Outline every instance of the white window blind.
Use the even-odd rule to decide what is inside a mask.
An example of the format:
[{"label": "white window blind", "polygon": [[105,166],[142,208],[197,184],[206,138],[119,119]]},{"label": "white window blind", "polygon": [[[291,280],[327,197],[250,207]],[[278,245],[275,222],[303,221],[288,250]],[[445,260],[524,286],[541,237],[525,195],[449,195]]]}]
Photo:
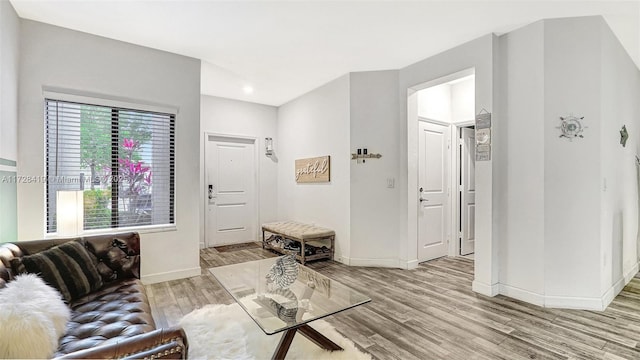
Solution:
[{"label": "white window blind", "polygon": [[45,99],[46,150],[46,179],[47,233],[56,233],[56,191],[61,190],[84,190],[84,230],[174,224],[175,152],[175,115],[162,113],[57,100]]}]

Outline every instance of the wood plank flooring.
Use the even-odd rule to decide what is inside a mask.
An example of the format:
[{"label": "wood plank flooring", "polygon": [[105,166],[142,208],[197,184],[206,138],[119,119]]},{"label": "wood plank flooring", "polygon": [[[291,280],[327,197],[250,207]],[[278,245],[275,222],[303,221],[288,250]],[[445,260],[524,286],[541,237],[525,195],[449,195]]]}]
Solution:
[{"label": "wood plank flooring", "polygon": [[[447,257],[428,262],[411,271],[397,269],[352,267],[331,261],[312,262],[308,266],[371,297],[372,302],[326,318],[339,331],[377,359],[399,359],[406,360],[446,359],[640,359],[640,278],[634,278],[604,312],[548,309],[500,296],[491,298],[472,292],[473,260],[459,257]],[[277,255],[259,248],[222,252],[207,248],[201,251],[202,276],[146,286],[151,303],[153,315],[158,327],[175,325],[184,314],[204,305],[219,303],[230,304],[234,301],[207,270],[212,267],[260,259]]]}]

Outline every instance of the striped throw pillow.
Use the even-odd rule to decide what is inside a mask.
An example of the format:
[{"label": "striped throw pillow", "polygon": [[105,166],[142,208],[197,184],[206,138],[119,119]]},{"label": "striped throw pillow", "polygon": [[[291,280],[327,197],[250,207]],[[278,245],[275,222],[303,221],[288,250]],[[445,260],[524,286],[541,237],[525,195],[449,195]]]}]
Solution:
[{"label": "striped throw pillow", "polygon": [[104,284],[97,270],[97,260],[83,245],[76,241],[71,241],[38,253],[17,258],[12,261],[12,266],[17,273],[25,272],[37,274],[45,280],[45,282],[57,289],[66,301],[70,302],[101,288]]}]

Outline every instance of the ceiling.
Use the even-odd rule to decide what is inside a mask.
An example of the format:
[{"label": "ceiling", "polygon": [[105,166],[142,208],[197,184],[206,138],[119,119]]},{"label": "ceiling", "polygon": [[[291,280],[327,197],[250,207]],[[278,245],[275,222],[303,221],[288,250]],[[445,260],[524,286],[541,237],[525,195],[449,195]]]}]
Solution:
[{"label": "ceiling", "polygon": [[[278,106],[348,72],[393,69],[401,68],[491,32],[501,34],[543,18],[597,15],[603,15],[635,62],[640,66],[640,1],[410,1],[286,1],[282,2],[260,1],[204,1],[10,0],[20,17],[202,59],[202,93],[210,95]],[[252,94],[246,94],[242,89],[248,86],[253,88]]]}]

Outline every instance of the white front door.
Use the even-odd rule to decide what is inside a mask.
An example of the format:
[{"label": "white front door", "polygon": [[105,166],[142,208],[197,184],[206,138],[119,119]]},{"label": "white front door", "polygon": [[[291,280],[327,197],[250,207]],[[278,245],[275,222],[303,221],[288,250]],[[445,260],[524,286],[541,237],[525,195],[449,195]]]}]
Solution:
[{"label": "white front door", "polygon": [[256,241],[257,231],[256,192],[255,139],[239,139],[208,135],[205,146],[206,182],[205,186],[206,202],[206,247]]},{"label": "white front door", "polygon": [[475,234],[475,130],[471,128],[461,128],[461,166],[459,190],[460,192],[461,206],[459,215],[460,217],[460,255],[467,255],[474,252]]},{"label": "white front door", "polygon": [[447,255],[450,224],[449,215],[449,145],[450,140],[449,133],[449,127],[429,122],[419,121],[419,176],[418,181],[420,201],[418,216],[418,261],[422,262]]}]

